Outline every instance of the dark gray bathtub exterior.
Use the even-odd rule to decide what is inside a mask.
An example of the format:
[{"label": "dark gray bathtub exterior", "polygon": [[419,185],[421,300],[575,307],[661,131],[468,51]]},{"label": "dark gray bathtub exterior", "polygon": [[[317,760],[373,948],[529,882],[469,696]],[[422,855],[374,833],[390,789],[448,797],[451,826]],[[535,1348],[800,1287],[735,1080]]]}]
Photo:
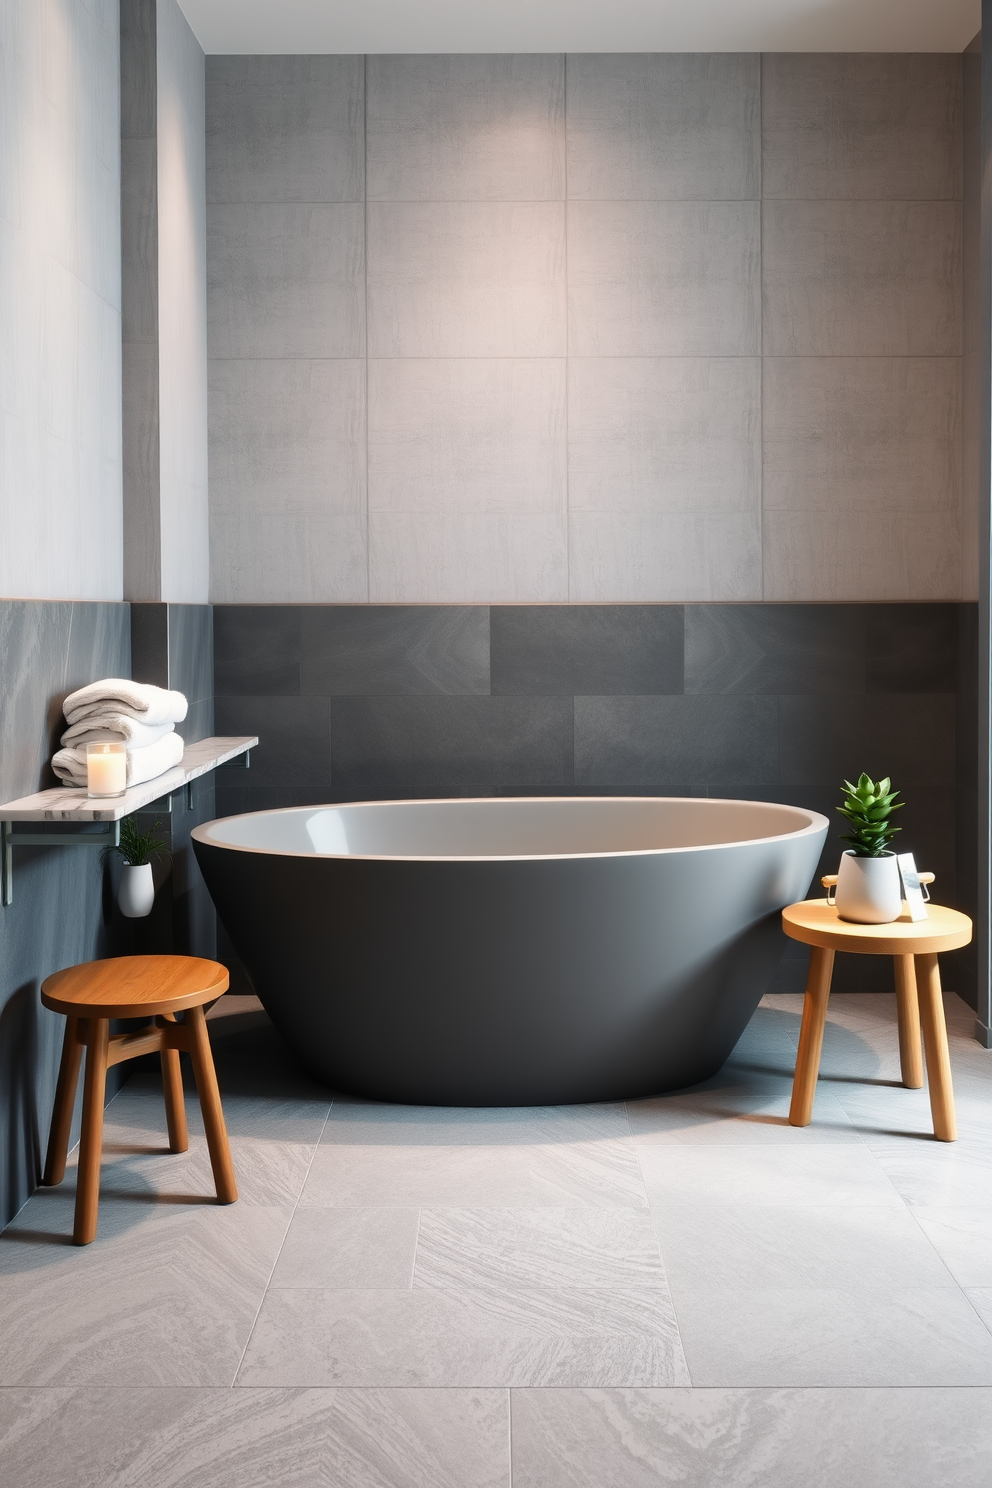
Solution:
[{"label": "dark gray bathtub exterior", "polygon": [[194,832],[194,850],[216,907],[270,1018],[311,1073],[335,1090],[387,1101],[461,1105],[523,1105],[601,1101],[650,1095],[694,1084],[720,1069],[766,991],[783,947],[779,911],[806,895],[827,826],[823,828],[798,835],[712,847],[574,857],[457,860],[339,857],[243,850],[208,841],[209,826]]}]

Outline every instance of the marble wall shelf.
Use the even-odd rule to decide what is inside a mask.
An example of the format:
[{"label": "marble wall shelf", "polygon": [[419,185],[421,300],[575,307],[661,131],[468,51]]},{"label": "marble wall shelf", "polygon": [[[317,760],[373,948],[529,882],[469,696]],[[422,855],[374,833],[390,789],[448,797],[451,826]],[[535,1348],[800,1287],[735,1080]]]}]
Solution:
[{"label": "marble wall shelf", "polygon": [[[3,905],[12,903],[12,849],[16,846],[105,846],[118,844],[121,819],[153,805],[161,811],[171,810],[171,796],[197,778],[232,760],[248,766],[250,750],[258,744],[258,736],[209,737],[186,746],[181,763],[153,779],[128,789],[122,797],[105,800],[89,798],[84,788],[58,787],[0,805],[0,829],[2,836]],[[13,831],[15,822],[50,823],[76,827],[74,831],[34,833]]]}]

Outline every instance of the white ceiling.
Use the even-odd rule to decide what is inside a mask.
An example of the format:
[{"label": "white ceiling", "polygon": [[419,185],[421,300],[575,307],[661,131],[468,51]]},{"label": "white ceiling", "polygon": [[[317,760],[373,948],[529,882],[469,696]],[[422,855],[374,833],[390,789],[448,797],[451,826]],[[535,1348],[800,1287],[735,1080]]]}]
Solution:
[{"label": "white ceiling", "polygon": [[981,26],[981,0],[178,0],[206,53],[367,53],[623,51],[962,51]]}]

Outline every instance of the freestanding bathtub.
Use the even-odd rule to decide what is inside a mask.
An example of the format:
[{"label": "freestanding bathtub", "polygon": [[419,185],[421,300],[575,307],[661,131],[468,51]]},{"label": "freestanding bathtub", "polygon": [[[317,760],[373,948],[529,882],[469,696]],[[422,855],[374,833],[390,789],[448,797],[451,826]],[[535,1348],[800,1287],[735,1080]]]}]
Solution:
[{"label": "freestanding bathtub", "polygon": [[194,850],[214,902],[257,993],[277,1028],[311,1072],[336,1090],[385,1100],[432,1104],[511,1105],[596,1101],[648,1095],[698,1082],[720,1069],[767,988],[783,946],[778,911],[805,896],[828,828],[827,818],[805,809],[742,801],[654,797],[436,800],[366,803],[260,812],[215,821],[193,829]]}]

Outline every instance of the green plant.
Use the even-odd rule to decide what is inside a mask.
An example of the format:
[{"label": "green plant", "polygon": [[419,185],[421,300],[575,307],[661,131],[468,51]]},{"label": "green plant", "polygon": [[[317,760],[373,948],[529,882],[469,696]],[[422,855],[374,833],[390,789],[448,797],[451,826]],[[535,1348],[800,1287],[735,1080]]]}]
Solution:
[{"label": "green plant", "polygon": [[104,848],[103,857],[119,855],[127,866],[135,867],[150,863],[153,857],[171,857],[168,844],[158,833],[163,818],[157,817],[149,831],[144,832],[139,828],[137,816],[133,815],[121,819],[119,845]]},{"label": "green plant", "polygon": [[840,839],[850,844],[856,857],[878,858],[887,851],[889,842],[900,829],[890,824],[892,813],[906,803],[894,801],[899,791],[893,791],[888,776],[876,783],[866,774],[862,773],[856,786],[845,779],[842,784],[844,802],[838,809],[854,829]]}]

